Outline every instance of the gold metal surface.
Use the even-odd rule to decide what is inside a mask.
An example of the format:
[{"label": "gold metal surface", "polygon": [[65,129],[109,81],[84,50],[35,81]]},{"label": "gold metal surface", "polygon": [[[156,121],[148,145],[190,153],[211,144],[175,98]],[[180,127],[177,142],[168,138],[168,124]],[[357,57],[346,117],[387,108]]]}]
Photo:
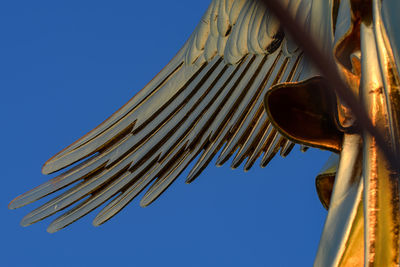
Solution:
[{"label": "gold metal surface", "polygon": [[[245,171],[250,169],[259,157],[264,168],[277,153],[284,157],[289,154],[295,143],[302,144],[302,150],[309,146],[330,150],[340,155],[334,155],[316,178],[318,196],[328,212],[314,266],[400,266],[400,227],[399,170],[391,167],[377,143],[377,139],[357,124],[357,119],[343,100],[329,90],[328,81],[286,33],[272,13],[257,0],[213,0],[194,32],[178,53],[158,75],[125,105],[95,129],[47,161],[43,167],[44,174],[62,171],[57,177],[18,197],[10,203],[9,208],[18,208],[66,188],[56,196],[24,217],[21,224],[26,227],[78,203],[54,220],[47,230],[54,233],[77,220],[101,205],[107,203],[92,222],[96,227],[110,219],[145,190],[140,205],[147,206],[161,195],[193,160],[197,160],[187,178],[187,184],[197,178],[218,152],[217,165],[221,165],[232,158],[231,168],[238,168],[243,162]],[[321,49],[333,57],[341,76],[352,92],[360,98],[368,110],[372,124],[383,132],[386,143],[398,154],[400,150],[400,79],[399,70],[400,33],[399,2],[395,0],[287,0],[281,2],[287,9],[287,15],[296,18],[298,25],[311,33]]]},{"label": "gold metal surface", "polygon": [[[364,196],[364,207],[366,235],[365,261],[371,266],[395,266],[399,265],[399,201],[398,181],[399,173],[391,169],[376,144],[374,137],[364,133],[364,164],[363,168],[365,189]],[[388,51],[382,44],[384,39],[379,17],[379,3],[374,1],[373,11],[375,16],[374,22],[367,20],[361,22],[361,51],[368,51],[362,58],[362,77],[361,94],[366,106],[370,112],[370,116],[373,123],[384,131],[388,142],[395,148],[399,139],[397,126],[393,120],[391,95],[392,85],[389,80],[388,73],[390,59]]]},{"label": "gold metal surface", "polygon": [[264,103],[269,117],[274,126],[287,138],[294,142],[305,145],[319,148],[336,152],[340,152],[342,144],[342,139],[343,133],[339,130],[336,109],[337,104],[335,94],[329,90],[325,80],[319,76],[296,84],[291,83],[278,85],[272,88],[267,92]]},{"label": "gold metal surface", "polygon": [[[340,266],[340,262],[363,262],[363,253],[359,252],[363,250],[363,237],[361,241],[359,234],[353,233],[355,229],[359,229],[358,225],[363,223],[363,219],[358,216],[359,205],[362,201],[362,195],[363,185],[361,177],[362,167],[361,136],[355,134],[351,135],[347,134],[344,136],[343,147],[340,157],[339,165],[335,179],[335,183],[330,201],[329,212],[326,220],[314,266]],[[361,254],[361,258],[355,256]]]},{"label": "gold metal surface", "polygon": [[[373,138],[365,132],[355,142],[362,146],[362,157],[351,154],[358,150],[360,155],[361,149],[353,148],[349,150],[345,148],[347,135],[341,155],[341,160],[335,183],[334,190],[328,215],[315,264],[317,266],[399,266],[399,173],[391,168]],[[396,116],[399,110],[397,105],[398,85],[398,78],[392,50],[387,38],[382,22],[380,1],[341,1],[343,8],[339,10],[338,22],[344,13],[348,21],[342,24],[344,29],[337,28],[338,38],[334,51],[337,58],[339,67],[350,88],[359,94],[369,112],[373,124],[385,133],[385,140],[398,152],[399,132],[399,124]],[[364,190],[362,195],[351,198],[352,187],[349,181],[357,181]],[[335,196],[339,185],[345,193],[343,198]],[[349,160],[359,162],[352,167],[348,166]],[[356,121],[349,112],[347,115],[354,125]],[[354,177],[347,176],[356,170],[360,173]],[[346,227],[337,227],[347,222]],[[333,209],[335,204],[339,204],[339,208]],[[346,166],[345,170],[341,173],[342,166]],[[341,127],[345,132],[347,127]],[[350,213],[348,207],[353,207]],[[346,199],[347,203],[343,204]]]},{"label": "gold metal surface", "polygon": [[[47,161],[43,167],[43,173],[50,174],[71,166],[68,170],[44,184],[18,197],[10,203],[9,208],[18,208],[67,187],[68,189],[24,217],[21,224],[27,226],[79,203],[54,221],[48,228],[49,233],[58,231],[108,201],[106,205],[94,220],[94,225],[100,225],[115,215],[144,190],[147,190],[139,204],[147,206],[160,196],[193,160],[198,158],[187,178],[189,184],[202,172],[219,150],[222,150],[217,160],[218,166],[233,158],[231,167],[236,169],[243,161],[247,171],[261,156],[261,165],[265,166],[278,153],[285,157],[294,146],[271,125],[263,106],[264,95],[269,88],[279,83],[299,80],[307,60],[302,55],[302,51],[282,31],[278,21],[257,1],[236,0],[232,1],[214,0],[188,41],[166,67],[146,86],[123,107],[95,129]],[[297,16],[305,26],[309,27],[308,17],[311,7],[309,0],[297,1],[292,0],[287,2],[291,15]]]},{"label": "gold metal surface", "polygon": [[339,164],[339,155],[333,152],[332,154],[320,172],[316,178],[316,187],[318,196],[323,206],[328,210],[330,205],[330,202],[337,172]]}]

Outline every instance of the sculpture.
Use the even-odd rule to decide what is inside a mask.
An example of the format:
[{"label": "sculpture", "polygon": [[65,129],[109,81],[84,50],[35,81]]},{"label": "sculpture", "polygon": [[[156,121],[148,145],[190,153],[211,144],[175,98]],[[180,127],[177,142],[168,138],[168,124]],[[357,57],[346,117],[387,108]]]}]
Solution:
[{"label": "sculpture", "polygon": [[[30,202],[62,187],[84,178],[83,182],[33,212],[23,220],[26,225],[48,216],[91,193],[91,197],[68,213],[59,218],[49,227],[50,231],[58,230],[72,222],[123,189],[122,194],[113,200],[95,219],[95,224],[101,224],[116,213],[153,180],[157,178],[142,201],[143,206],[149,204],[165,190],[194,156],[204,150],[203,156],[190,175],[189,181],[193,180],[226,141],[227,144],[218,160],[221,164],[227,160],[237,148],[241,147],[232,164],[239,164],[249,156],[246,168],[250,168],[256,158],[264,151],[263,165],[280,150],[284,156],[294,145],[274,130],[263,109],[264,94],[272,85],[276,85],[266,100],[271,120],[285,136],[310,146],[315,146],[336,151],[358,151],[359,137],[350,131],[354,120],[343,105],[322,89],[323,78],[312,78],[318,73],[303,56],[301,50],[288,38],[284,35],[275,19],[255,1],[213,1],[208,12],[186,45],[163,71],[143,90],[123,108],[93,132],[54,157],[45,165],[44,172],[49,173],[69,165],[87,156],[97,153],[91,158],[35,190],[17,199],[9,207],[14,208]],[[339,42],[335,43],[331,34],[335,24],[325,19],[337,9],[339,22],[347,21],[352,34],[357,20],[349,21],[359,7],[351,6],[350,1],[326,1],[320,5],[311,1],[287,1],[292,14],[296,14],[305,25],[311,25],[311,32],[317,31],[326,51],[331,51],[334,45],[340,48]],[[317,118],[320,111],[325,115],[311,121],[313,130],[318,129],[318,134],[307,132],[298,133],[293,124],[280,125],[292,117],[279,117],[279,106],[268,105],[268,98],[274,103],[279,103],[281,97],[291,97],[293,88],[308,100],[310,90],[313,97],[317,92],[321,99],[306,112],[306,119]],[[343,205],[335,199],[341,190],[335,189],[330,208],[330,214],[336,210],[348,224],[342,229],[335,229],[335,234],[358,223],[354,216],[360,201],[361,187],[360,176],[353,175],[352,183],[342,190],[351,199]],[[340,65],[350,84],[357,85],[362,62],[360,54],[356,49],[346,58],[341,58],[346,64]],[[344,30],[341,42],[352,41],[343,45],[347,49],[357,37]],[[346,250],[334,255],[332,262],[345,259],[350,252]],[[346,232],[334,245],[344,249],[343,241],[349,240]],[[346,185],[337,181],[350,173],[339,174],[344,167],[342,162],[335,185]],[[321,244],[321,251],[339,251],[332,247],[324,248],[324,234]],[[339,107],[336,117],[330,116],[336,103]],[[283,81],[304,81],[294,84],[277,85]],[[112,120],[118,121],[125,111],[127,116],[112,127]],[[320,254],[322,258],[326,261],[331,254]],[[356,156],[353,161],[344,162],[350,165],[358,162]],[[321,187],[320,192],[326,189],[329,197],[330,188]],[[145,173],[144,180],[136,180]],[[349,214],[342,210],[350,207]],[[327,204],[327,198],[322,196],[322,200]],[[329,216],[327,226],[333,220]],[[367,46],[368,37],[363,44]],[[338,130],[337,123],[343,127]],[[296,108],[305,106],[291,105]],[[342,145],[343,131],[345,137]],[[217,113],[216,118],[211,115]]]}]

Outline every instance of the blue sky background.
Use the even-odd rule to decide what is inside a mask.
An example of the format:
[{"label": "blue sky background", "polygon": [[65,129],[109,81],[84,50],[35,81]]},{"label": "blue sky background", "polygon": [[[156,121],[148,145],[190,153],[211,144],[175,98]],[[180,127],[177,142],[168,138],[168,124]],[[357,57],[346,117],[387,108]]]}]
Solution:
[{"label": "blue sky background", "polygon": [[195,183],[186,186],[183,176],[157,201],[148,208],[140,208],[137,199],[112,220],[100,227],[94,228],[91,223],[97,211],[56,234],[47,234],[46,229],[52,218],[23,229],[18,223],[24,215],[38,205],[38,203],[13,211],[7,209],[8,202],[18,195],[47,180],[40,172],[42,164],[51,156],[96,126],[121,106],[148,82],[173,56],[184,43],[208,6],[209,1],[39,1],[0,1],[0,111],[2,115],[2,126],[0,136],[2,141],[0,203],[1,220],[0,225],[0,266],[140,266],[311,266],[316,252],[326,213],[319,201],[315,189],[315,177],[330,153],[312,150],[302,154],[297,147],[285,160],[277,156],[265,170],[256,166],[246,174],[240,169],[233,171],[227,166],[219,168],[210,165]]}]

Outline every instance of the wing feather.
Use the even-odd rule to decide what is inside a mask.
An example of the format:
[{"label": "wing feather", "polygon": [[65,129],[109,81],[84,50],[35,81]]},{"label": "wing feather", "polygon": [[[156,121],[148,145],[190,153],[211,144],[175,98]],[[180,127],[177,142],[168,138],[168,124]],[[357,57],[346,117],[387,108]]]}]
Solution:
[{"label": "wing feather", "polygon": [[241,123],[236,129],[236,131],[223,150],[217,160],[217,165],[221,166],[223,164],[232,156],[234,152],[238,147],[239,142],[240,142],[251,128],[254,122],[255,118],[257,112],[261,113],[264,110],[263,105],[263,92],[265,95],[265,88],[269,88],[272,83],[267,84],[270,79],[271,75],[278,74],[273,72],[277,70],[281,67],[276,65],[279,65],[282,54],[277,51],[273,54],[269,56],[268,61],[264,65],[260,72],[261,74],[258,80],[258,85],[257,92],[255,89],[255,95],[253,100],[252,98],[251,106],[246,109],[247,113]]},{"label": "wing feather", "polygon": [[76,164],[48,182],[18,197],[10,204],[10,208],[20,207],[70,186],[56,197],[29,213],[21,222],[25,226],[44,219],[69,207],[74,206],[55,220],[48,228],[49,233],[58,231],[105,203],[109,201],[94,219],[93,225],[100,225],[115,215],[143,191],[147,189],[140,203],[143,207],[151,204],[173,183],[194,159],[198,158],[185,182],[190,183],[204,170],[218,152],[223,148],[217,160],[217,165],[221,165],[233,157],[232,168],[237,168],[247,158],[244,168],[248,171],[262,154],[261,166],[265,166],[280,150],[282,156],[286,156],[294,145],[279,134],[270,123],[263,107],[263,97],[269,88],[278,83],[296,80],[300,74],[303,59],[299,50],[289,48],[279,25],[271,14],[255,0],[213,0],[195,31],[180,51],[159,74],[124,106],[95,129],[47,161],[42,170],[46,175]]}]

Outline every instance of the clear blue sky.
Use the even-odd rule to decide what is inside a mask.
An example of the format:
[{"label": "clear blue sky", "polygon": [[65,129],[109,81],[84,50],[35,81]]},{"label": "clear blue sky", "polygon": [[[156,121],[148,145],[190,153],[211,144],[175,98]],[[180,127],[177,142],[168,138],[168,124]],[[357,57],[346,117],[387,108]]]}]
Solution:
[{"label": "clear blue sky", "polygon": [[37,203],[12,211],[7,209],[8,202],[18,195],[47,180],[40,172],[42,164],[51,156],[97,125],[122,105],[154,76],[180,48],[192,31],[209,4],[209,0],[199,1],[39,1],[0,1],[0,80],[2,125],[0,135],[2,141],[0,203],[1,218],[0,225],[0,266],[141,266],[312,266],[326,214],[318,199],[315,189],[315,177],[329,155],[315,149],[303,154],[296,148],[286,160],[277,156],[265,170],[256,166],[246,174],[240,169],[233,171],[227,166],[219,168],[210,165],[195,183],[186,186],[183,176],[155,203],[144,209],[135,201],[116,217],[104,225],[96,228],[91,225],[94,213],[56,234],[49,234],[45,231],[50,219],[26,228],[19,227],[19,222],[26,213],[39,205]]}]

